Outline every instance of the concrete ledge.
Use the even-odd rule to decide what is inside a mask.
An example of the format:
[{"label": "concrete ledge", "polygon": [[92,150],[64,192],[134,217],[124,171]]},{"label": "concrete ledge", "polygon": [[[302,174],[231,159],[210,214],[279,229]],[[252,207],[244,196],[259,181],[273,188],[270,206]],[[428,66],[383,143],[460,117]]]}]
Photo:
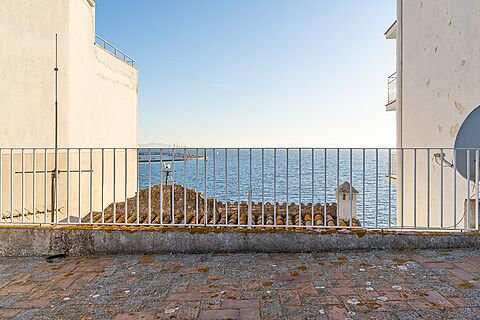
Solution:
[{"label": "concrete ledge", "polygon": [[480,233],[441,233],[411,232],[407,233],[354,231],[348,232],[327,231],[319,232],[302,230],[298,231],[268,229],[264,230],[255,229],[251,230],[237,229],[197,228],[111,227],[68,226],[70,227],[0,227],[0,256],[44,256],[65,253],[72,256],[96,254],[102,255],[109,254],[193,253],[250,252],[310,252],[356,250],[387,250],[469,248],[480,248]]}]

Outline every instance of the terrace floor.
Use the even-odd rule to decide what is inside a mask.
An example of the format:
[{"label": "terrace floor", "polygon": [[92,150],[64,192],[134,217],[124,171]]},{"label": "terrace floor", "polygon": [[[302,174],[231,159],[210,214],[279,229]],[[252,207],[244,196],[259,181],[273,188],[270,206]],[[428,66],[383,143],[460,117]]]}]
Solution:
[{"label": "terrace floor", "polygon": [[305,254],[253,254],[116,256],[67,258],[51,263],[41,258],[4,258],[0,260],[0,319],[187,319],[193,318],[210,319],[388,319],[465,319],[480,318],[480,251],[466,250],[391,252],[382,251]]}]

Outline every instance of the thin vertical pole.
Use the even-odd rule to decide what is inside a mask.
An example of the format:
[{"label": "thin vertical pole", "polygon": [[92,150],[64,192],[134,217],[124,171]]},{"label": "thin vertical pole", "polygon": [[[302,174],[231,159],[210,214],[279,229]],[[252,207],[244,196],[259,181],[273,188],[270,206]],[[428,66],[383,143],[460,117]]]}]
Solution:
[{"label": "thin vertical pole", "polygon": [[[340,149],[337,148],[337,159],[336,157],[337,163],[337,191],[340,185]],[[339,193],[337,192],[337,203],[336,222],[336,226],[339,227],[340,217],[339,218],[340,210],[340,202],[338,197]]]},{"label": "thin vertical pole", "polygon": [[302,150],[303,149],[299,148],[299,226],[303,225],[302,224]]},{"label": "thin vertical pole", "polygon": [[[362,149],[362,197],[362,225],[365,229],[365,212],[366,210],[365,205],[366,199],[366,150]],[[390,222],[390,217],[389,220]]]},{"label": "thin vertical pole", "polygon": [[208,203],[207,184],[207,149],[204,149],[204,225],[207,225],[208,223]]},{"label": "thin vertical pole", "polygon": [[375,152],[376,171],[376,185],[375,204],[376,208],[375,213],[375,227],[378,228],[378,209],[379,205],[378,196],[379,180],[378,177],[379,173],[378,162],[378,153],[379,155],[378,149],[375,149],[376,154]]},{"label": "thin vertical pole", "polygon": [[54,67],[55,75],[55,124],[54,128],[55,142],[55,157],[54,161],[55,161],[52,183],[52,188],[54,192],[52,192],[52,197],[54,197],[54,201],[52,201],[52,208],[54,205],[55,210],[52,209],[52,223],[54,222],[54,218],[53,214],[55,211],[55,220],[58,220],[58,187],[57,183],[58,179],[58,70],[59,72],[58,63],[58,33],[55,36],[55,69]]},{"label": "thin vertical pole", "polygon": [[228,225],[228,183],[228,150],[229,149],[225,148],[225,225]]},{"label": "thin vertical pole", "polygon": [[[124,224],[127,224],[128,222],[128,149],[125,149],[124,152],[124,168],[125,172],[124,187],[124,195],[125,199],[124,206],[124,213],[125,215],[124,220]],[[102,204],[102,209],[103,207],[103,202]]]},{"label": "thin vertical pole", "polygon": [[92,165],[93,159],[93,152],[91,147],[89,156],[90,160],[90,170],[89,174],[90,178],[90,186],[89,191],[90,195],[89,199],[90,213],[90,218],[91,224],[93,221],[93,205],[92,201],[93,195],[93,163]]},{"label": "thin vertical pole", "polygon": [[276,198],[277,188],[277,150],[278,149],[274,148],[274,202],[273,200],[274,204],[274,225],[277,225],[277,202]]},{"label": "thin vertical pole", "polygon": [[[67,155],[67,176],[66,180],[67,188],[66,203],[67,219],[67,223],[71,224],[69,223],[71,222],[70,215],[70,150],[68,147],[66,151]],[[34,181],[34,205],[35,203],[35,182],[36,170],[35,161],[34,162],[34,166],[33,170],[34,174],[33,173]],[[35,149],[34,148],[34,152],[33,156],[35,160]],[[35,205],[34,207],[34,218],[35,216]]]},{"label": "thin vertical pole", "polygon": [[456,151],[454,148],[453,153],[453,163],[454,167],[453,174],[453,204],[454,224],[454,229],[457,229],[457,205],[456,201],[457,197],[456,195],[457,191],[456,185],[457,183],[456,178],[457,180],[457,166],[456,155]]},{"label": "thin vertical pole", "polygon": [[470,228],[470,197],[471,199],[470,189],[470,149],[467,149],[467,155],[466,159],[467,163],[467,180],[466,178],[467,184],[467,225],[466,229],[469,230]]},{"label": "thin vertical pole", "polygon": [[240,225],[240,149],[237,149],[237,224]]},{"label": "thin vertical pole", "polygon": [[444,156],[443,149],[440,149],[441,157],[442,157],[441,166],[441,179],[440,188],[441,188],[440,192],[440,196],[441,214],[440,225],[443,230],[444,220],[444,161],[443,163]]},{"label": "thin vertical pole", "polygon": [[187,150],[188,149],[184,148],[183,163],[183,196],[184,194],[183,203],[183,221],[185,225],[187,222],[186,216],[187,212],[187,198],[186,179],[186,173],[187,169],[186,164],[186,156]]},{"label": "thin vertical pole", "polygon": [[404,150],[402,147],[401,152],[401,228],[405,227],[404,226]]},{"label": "thin vertical pole", "polygon": [[81,224],[81,150],[79,147],[78,152],[78,219]]},{"label": "thin vertical pole", "polygon": [[21,152],[21,219],[22,225],[24,222],[24,214],[25,200],[24,202],[25,196],[25,189],[24,162],[24,150],[22,147]]},{"label": "thin vertical pole", "polygon": [[350,229],[353,225],[353,194],[352,190],[353,186],[353,175],[352,171],[353,171],[352,157],[353,157],[352,153],[353,153],[352,149],[350,149],[349,153],[349,164],[350,178],[349,176],[350,182],[349,196],[350,202],[350,219],[349,223]]},{"label": "thin vertical pole", "polygon": [[139,168],[140,156],[140,149],[136,149],[136,177],[137,175],[136,184],[136,224],[138,225],[140,222],[140,178],[139,180],[140,172]]},{"label": "thin vertical pole", "polygon": [[175,168],[175,153],[176,149],[174,148],[172,148],[172,185],[171,200],[170,198],[171,204],[171,221],[172,225],[175,224],[175,180],[174,176]]},{"label": "thin vertical pole", "polygon": [[286,223],[285,223],[287,227],[289,224],[289,150],[287,147],[286,152]]},{"label": "thin vertical pole", "polygon": [[199,173],[199,150],[200,149],[196,148],[196,152],[195,177],[195,197],[196,201],[195,208],[195,223],[197,226],[199,222],[198,218],[199,214],[199,191],[198,193],[199,187],[199,183],[198,179]]},{"label": "thin vertical pole", "polygon": [[14,191],[14,177],[13,172],[14,168],[13,163],[14,159],[13,158],[14,152],[13,154],[13,149],[10,149],[10,194],[10,220],[13,224],[13,218],[14,218],[13,214],[14,206],[14,195],[13,197]]},{"label": "thin vertical pole", "polygon": [[248,219],[248,227],[250,228],[252,224],[252,150],[250,147],[249,152],[249,198],[249,203],[248,208],[249,206]]},{"label": "thin vertical pole", "polygon": [[264,188],[265,190],[264,173],[265,169],[264,162],[264,148],[262,148],[261,151],[261,163],[262,169],[261,167],[262,193],[261,221],[262,226],[265,225],[265,193]]},{"label": "thin vertical pole", "polygon": [[416,228],[417,224],[417,206],[416,204],[417,194],[417,150],[415,147],[414,152],[414,166],[413,175],[414,173],[413,182],[413,195],[414,215],[414,228]]},{"label": "thin vertical pole", "polygon": [[311,216],[311,222],[312,228],[314,225],[315,216],[314,211],[315,202],[314,198],[315,196],[314,185],[314,160],[315,162],[314,154],[315,150],[316,149],[312,148],[311,168],[312,174],[311,172],[312,188],[312,197]]},{"label": "thin vertical pole", "polygon": [[323,218],[324,227],[328,226],[327,225],[327,154],[327,149],[324,149],[324,195]]},{"label": "thin vertical pole", "polygon": [[160,200],[160,206],[159,210],[160,216],[160,224],[163,225],[163,168],[163,149],[160,149],[160,168],[159,166],[160,174],[160,196],[159,194]]},{"label": "thin vertical pole", "polygon": [[430,187],[431,189],[430,182],[431,179],[430,174],[431,176],[430,169],[430,149],[427,149],[427,228],[430,228],[430,214],[431,210],[430,197]]},{"label": "thin vertical pole", "polygon": [[151,150],[149,147],[148,152],[148,205],[147,222],[149,226],[151,223]]},{"label": "thin vertical pole", "polygon": [[0,223],[4,222],[3,221],[4,216],[3,213],[3,167],[2,165],[3,151],[0,147]]},{"label": "thin vertical pole", "polygon": [[[33,173],[32,182],[33,187],[32,208],[32,214],[33,212],[32,222],[35,223],[36,221],[36,149],[32,149],[32,163],[33,161],[32,168]],[[0,178],[1,176],[1,150],[0,152]],[[0,216],[1,214],[1,192],[0,190]],[[0,189],[1,187],[1,177],[0,179]],[[68,204],[67,206],[67,215],[68,213]],[[68,197],[67,199],[67,205],[68,203]],[[67,198],[68,196],[68,191],[67,193]],[[68,165],[67,163],[67,167],[68,169]],[[68,183],[67,186],[68,188]],[[69,222],[69,217],[68,220]]]},{"label": "thin vertical pole", "polygon": [[116,215],[116,151],[117,150],[113,149],[113,220],[115,224],[117,220]]},{"label": "thin vertical pole", "polygon": [[388,195],[388,228],[391,228],[391,190],[392,170],[392,153],[391,149],[388,149],[388,190],[389,188]]},{"label": "thin vertical pole", "polygon": [[479,162],[480,158],[479,154],[479,150],[477,147],[476,152],[475,171],[475,214],[477,231],[480,230],[479,211]]}]

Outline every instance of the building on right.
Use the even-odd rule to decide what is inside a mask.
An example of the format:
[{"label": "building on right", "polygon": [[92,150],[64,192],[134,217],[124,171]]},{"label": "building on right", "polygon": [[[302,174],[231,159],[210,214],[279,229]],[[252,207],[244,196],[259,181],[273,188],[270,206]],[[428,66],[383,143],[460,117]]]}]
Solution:
[{"label": "building on right", "polygon": [[[386,30],[385,37],[396,41],[396,71],[388,79],[388,92],[387,111],[396,112],[397,208],[397,226],[419,228],[425,227],[436,228],[478,228],[478,205],[470,205],[471,201],[477,199],[478,183],[466,180],[456,169],[454,146],[460,128],[469,114],[480,105],[480,18],[480,0],[397,0],[397,20]],[[471,150],[472,155],[478,152]]]}]

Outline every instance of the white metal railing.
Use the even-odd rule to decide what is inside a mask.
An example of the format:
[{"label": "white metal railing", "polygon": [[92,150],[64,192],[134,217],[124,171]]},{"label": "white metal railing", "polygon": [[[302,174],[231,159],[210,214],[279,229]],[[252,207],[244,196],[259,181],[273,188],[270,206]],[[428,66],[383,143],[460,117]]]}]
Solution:
[{"label": "white metal railing", "polygon": [[396,73],[394,73],[388,77],[388,100],[387,105],[392,103],[396,101],[397,95],[397,82]]},{"label": "white metal railing", "polygon": [[[413,149],[329,148],[166,148],[157,149],[119,148],[60,149],[0,148],[0,224],[51,224],[188,226],[332,228],[403,230],[442,230],[447,231],[478,230],[480,226],[478,214],[478,149],[417,148]],[[463,177],[473,177],[472,182]]]},{"label": "white metal railing", "polygon": [[133,67],[135,66],[135,60],[134,60],[116,47],[111,44],[107,41],[101,37],[97,35],[95,35],[95,44],[100,47],[114,55],[116,57]]}]

